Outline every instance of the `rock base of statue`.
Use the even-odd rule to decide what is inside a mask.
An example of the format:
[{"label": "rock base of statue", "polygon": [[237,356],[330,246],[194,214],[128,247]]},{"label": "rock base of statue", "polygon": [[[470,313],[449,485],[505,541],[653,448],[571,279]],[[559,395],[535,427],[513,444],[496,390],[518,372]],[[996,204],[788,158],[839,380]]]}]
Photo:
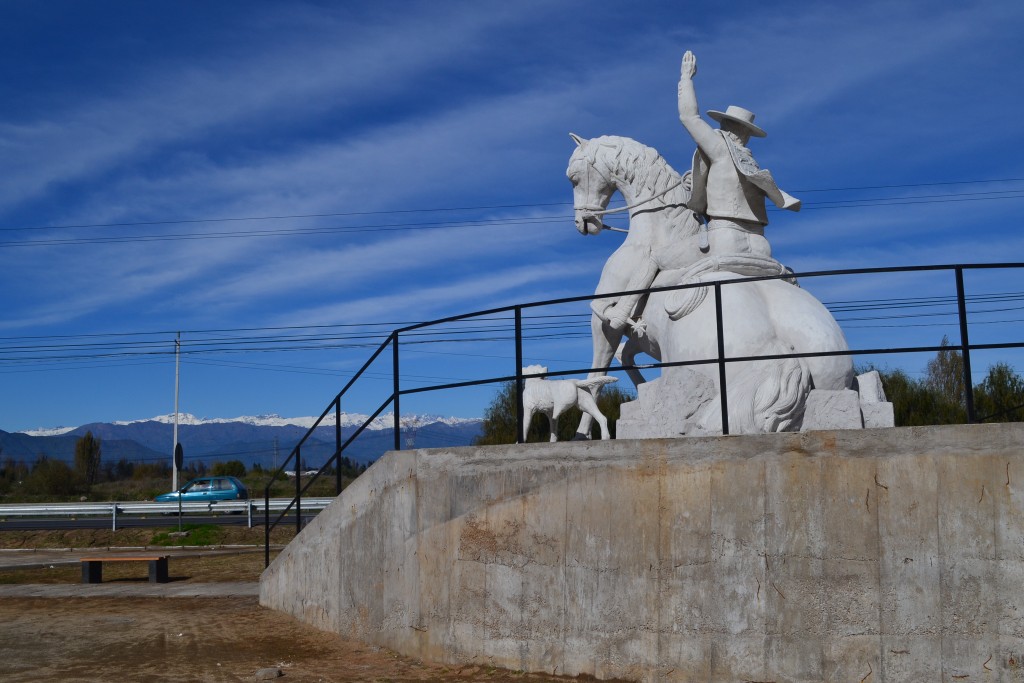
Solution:
[{"label": "rock base of statue", "polygon": [[[618,439],[665,438],[721,434],[721,408],[716,384],[706,376],[689,367],[665,368],[661,377],[639,386],[637,400],[622,403],[616,429]],[[803,431],[894,427],[893,404],[886,401],[879,373],[872,370],[857,377],[852,390],[825,390],[811,389],[806,396],[802,421],[785,431]],[[743,423],[730,415],[730,425]],[[743,433],[748,430],[733,428],[730,433]]]}]

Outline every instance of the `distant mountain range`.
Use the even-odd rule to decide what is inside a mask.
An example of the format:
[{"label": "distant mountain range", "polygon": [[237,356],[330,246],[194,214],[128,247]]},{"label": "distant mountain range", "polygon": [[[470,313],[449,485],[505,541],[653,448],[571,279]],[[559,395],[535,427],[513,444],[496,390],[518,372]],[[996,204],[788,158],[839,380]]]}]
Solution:
[{"label": "distant mountain range", "polygon": [[[315,417],[283,418],[277,415],[247,416],[229,419],[201,419],[189,414],[179,413],[178,441],[182,444],[186,462],[200,460],[208,464],[220,461],[241,460],[248,468],[257,462],[267,469],[283,462],[295,445],[315,422]],[[101,439],[103,462],[115,462],[119,460],[155,462],[171,458],[174,420],[172,414],[130,422],[93,423],[79,426],[34,430],[22,433],[10,433],[0,430],[0,457],[32,462],[41,454],[69,462],[73,461],[76,440],[88,432]],[[403,447],[423,448],[470,445],[481,432],[482,420],[419,415],[401,417]],[[346,457],[360,463],[371,463],[392,447],[394,442],[393,416],[389,414],[377,417],[345,452]],[[329,415],[302,447],[303,468],[321,465],[333,453],[335,446],[335,416]],[[341,413],[342,440],[347,439],[369,416],[356,414]]]}]

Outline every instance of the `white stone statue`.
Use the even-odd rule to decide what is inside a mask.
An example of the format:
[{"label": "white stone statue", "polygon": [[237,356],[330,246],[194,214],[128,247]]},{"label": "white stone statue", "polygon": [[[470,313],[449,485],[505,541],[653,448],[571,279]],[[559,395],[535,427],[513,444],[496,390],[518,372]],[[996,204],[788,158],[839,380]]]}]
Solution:
[{"label": "white stone statue", "polygon": [[[680,120],[697,143],[692,169],[681,178],[656,151],[628,138],[607,136],[589,140],[571,134],[577,145],[566,172],[574,187],[575,225],[583,235],[596,235],[604,229],[603,214],[629,210],[629,233],[604,266],[596,294],[610,294],[592,302],[593,368],[607,368],[615,354],[624,365],[632,365],[640,351],[662,362],[688,364],[664,369],[660,378],[646,384],[638,370],[627,371],[639,392],[638,400],[622,405],[618,438],[723,433],[719,365],[719,344],[713,283],[758,276],[786,276],[770,280],[720,285],[725,358],[846,352],[848,348],[843,332],[825,306],[795,283],[790,270],[774,259],[765,235],[767,198],[783,209],[799,210],[800,201],[778,188],[770,173],[759,167],[746,145],[752,137],[765,137],[750,111],[734,106],[708,114],[722,125],[717,131],[700,118],[692,80],[696,73],[696,59],[689,51],[683,57],[678,91]],[[868,374],[859,379],[867,389],[859,393],[849,354],[730,362],[725,365],[730,434],[891,425],[892,410]],[[606,207],[616,191],[624,197],[627,206],[610,212]],[[647,294],[641,289],[690,284],[687,289]],[[587,438],[591,416],[584,414],[576,438]]]},{"label": "white stone statue", "polygon": [[[653,261],[655,273],[650,285],[700,284],[746,276],[786,274],[786,269],[772,258],[747,252],[714,254],[701,250],[702,224],[684,202],[689,198],[682,179],[656,151],[628,138],[609,136],[588,140],[573,136],[577,144],[566,173],[574,186],[576,225],[584,235],[600,234],[603,225],[599,217],[616,191],[620,192],[631,209],[628,236],[605,265],[596,293],[623,291],[641,281],[633,276],[639,268],[647,279]],[[730,357],[841,351],[848,349],[843,333],[827,309],[806,291],[782,279],[723,286],[725,354]],[[801,427],[806,399],[812,387],[822,390],[849,390],[855,382],[849,355],[730,363],[727,374],[730,433],[792,430]],[[711,287],[697,287],[685,290],[655,293],[630,305],[629,336],[619,352],[623,365],[630,365],[641,351],[662,362],[694,361],[718,357],[714,295]],[[672,433],[705,434],[722,432],[717,364],[699,364],[666,374],[685,375],[680,395],[662,397],[661,402],[676,402],[686,414],[683,426]],[[622,305],[629,297],[599,299],[592,317],[594,349],[592,368],[608,367],[625,333],[600,313]],[[577,436],[588,434],[591,419],[585,414]],[[628,374],[642,391],[643,376],[634,370]]]},{"label": "white stone statue", "polygon": [[[566,379],[562,380],[549,380],[539,377],[527,377],[524,381],[523,400],[524,406],[523,441],[525,442],[533,415],[539,412],[547,417],[550,428],[550,442],[557,441],[558,418],[566,410],[577,405],[584,413],[598,422],[601,432],[601,439],[610,439],[607,420],[596,405],[596,396],[603,385],[617,381],[617,377],[597,376],[585,380]],[[522,368],[523,375],[540,375],[548,373],[547,367],[535,365]]]}]

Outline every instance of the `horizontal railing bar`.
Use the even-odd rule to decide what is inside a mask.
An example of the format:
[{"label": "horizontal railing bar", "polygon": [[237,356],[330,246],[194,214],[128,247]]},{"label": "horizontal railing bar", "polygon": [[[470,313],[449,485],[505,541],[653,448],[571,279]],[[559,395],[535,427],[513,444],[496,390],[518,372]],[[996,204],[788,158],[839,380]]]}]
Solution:
[{"label": "horizontal railing bar", "polygon": [[[728,363],[803,358],[857,355],[936,352],[954,348],[947,346],[917,346],[913,347],[901,347],[854,349],[836,351],[726,357],[721,360]],[[620,372],[628,370],[653,369],[717,363],[718,357],[683,361],[611,366],[598,368],[584,368],[556,371],[540,374],[522,375],[523,378],[552,377],[585,374],[593,372]],[[413,394],[505,382],[516,380],[516,375],[506,376],[400,390],[402,395]],[[1024,342],[1018,343],[970,344],[969,350],[980,350],[1010,348],[1024,348]]]},{"label": "horizontal railing bar", "polygon": [[[968,346],[969,350],[988,350],[1012,348],[1024,348],[1024,342],[1008,342],[1004,343],[971,344]],[[958,346],[954,347],[946,347],[955,350],[961,348]]]},{"label": "horizontal railing bar", "polygon": [[[751,277],[717,281],[721,284],[733,284],[768,280],[842,275],[879,274],[901,272],[918,272],[952,270],[962,268],[966,270],[985,269],[1024,268],[1024,263],[1007,262],[1007,263],[973,264],[957,264],[902,266],[815,271]],[[701,282],[678,285],[585,295],[517,304],[521,308],[529,308],[554,305],[606,298],[611,298],[647,292],[659,292],[679,290],[697,287],[712,286],[712,283]],[[400,333],[429,326],[447,323],[474,317],[515,311],[516,305],[511,305],[472,312],[414,324],[395,330]]]},{"label": "horizontal railing bar", "polygon": [[[469,380],[460,382],[441,385],[434,385],[425,387],[402,389],[399,393],[403,395],[422,393],[432,391],[468,387],[516,380],[516,374],[507,376],[480,380]],[[568,373],[571,374],[579,374],[577,373]]]}]

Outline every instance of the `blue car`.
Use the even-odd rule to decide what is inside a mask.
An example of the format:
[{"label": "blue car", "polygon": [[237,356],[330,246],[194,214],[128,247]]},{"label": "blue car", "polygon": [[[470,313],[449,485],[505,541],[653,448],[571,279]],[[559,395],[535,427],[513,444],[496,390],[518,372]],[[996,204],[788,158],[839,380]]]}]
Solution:
[{"label": "blue car", "polygon": [[249,497],[247,488],[240,480],[232,476],[214,476],[212,477],[202,477],[190,481],[175,492],[170,492],[156,496],[155,502],[177,502],[180,496],[182,502],[197,502],[232,500],[247,500]]}]

